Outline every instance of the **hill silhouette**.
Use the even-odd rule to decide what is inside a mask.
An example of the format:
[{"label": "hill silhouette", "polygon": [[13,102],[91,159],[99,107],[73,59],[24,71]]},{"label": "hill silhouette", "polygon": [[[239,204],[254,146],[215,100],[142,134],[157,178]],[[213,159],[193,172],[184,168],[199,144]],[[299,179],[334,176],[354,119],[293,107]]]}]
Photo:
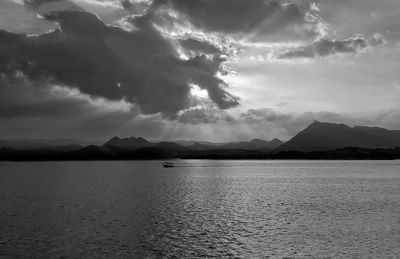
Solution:
[{"label": "hill silhouette", "polygon": [[276,138],[270,141],[258,139],[254,139],[248,142],[235,142],[220,144],[221,143],[215,144],[202,144],[198,142],[194,143],[194,144],[186,147],[190,150],[202,151],[207,150],[258,150],[269,151],[274,149],[278,147],[283,144],[283,142]]},{"label": "hill silhouette", "polygon": [[142,148],[152,146],[152,144],[144,138],[140,137],[137,138],[133,137],[121,139],[118,137],[113,137],[113,138],[107,141],[104,145],[105,146],[112,149],[116,149],[132,151]]},{"label": "hill silhouette", "polygon": [[388,149],[400,146],[400,131],[396,130],[393,131],[381,128],[359,126],[351,127],[344,124],[336,124],[315,121],[290,140],[273,151],[276,153],[283,151],[299,151],[303,152],[320,151],[325,151],[348,147],[354,147],[374,149],[379,148]]}]

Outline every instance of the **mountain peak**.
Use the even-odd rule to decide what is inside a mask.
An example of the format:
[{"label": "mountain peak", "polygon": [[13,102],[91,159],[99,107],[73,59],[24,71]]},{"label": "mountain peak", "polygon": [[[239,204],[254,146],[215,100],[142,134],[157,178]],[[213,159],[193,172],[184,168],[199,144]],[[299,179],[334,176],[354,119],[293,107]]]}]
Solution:
[{"label": "mountain peak", "polygon": [[307,127],[323,126],[321,125],[330,126],[339,125],[339,124],[327,122],[323,122],[316,120],[315,120]]},{"label": "mountain peak", "polygon": [[315,120],[305,129],[314,129],[321,130],[325,129],[342,128],[351,128],[350,126],[343,124],[333,123],[327,122],[323,122],[316,120]]},{"label": "mountain peak", "polygon": [[273,138],[275,139],[272,139],[269,143],[274,146],[277,147],[283,144],[284,142],[277,138]]},{"label": "mountain peak", "polygon": [[114,137],[105,143],[106,146],[112,146],[117,147],[121,149],[130,150],[134,150],[145,147],[151,146],[151,143],[150,143],[145,139],[141,137],[137,138],[133,137],[121,139],[118,137]]},{"label": "mountain peak", "polygon": [[315,121],[306,128],[300,132],[294,137],[275,151],[300,151],[305,152],[334,150],[340,148],[350,147],[369,148],[392,148],[400,144],[400,137],[396,132],[387,130],[366,128],[362,127],[354,127],[354,128],[344,124],[339,124]]},{"label": "mountain peak", "polygon": [[323,123],[317,120],[314,120],[312,123],[307,126],[304,130],[314,129],[318,129],[319,128],[323,125],[325,125],[325,123]]},{"label": "mountain peak", "polygon": [[121,139],[117,136],[115,136],[108,141],[110,142],[118,141]]},{"label": "mountain peak", "polygon": [[137,139],[136,137],[136,141],[143,143],[149,143],[146,139],[142,137],[138,137]]}]

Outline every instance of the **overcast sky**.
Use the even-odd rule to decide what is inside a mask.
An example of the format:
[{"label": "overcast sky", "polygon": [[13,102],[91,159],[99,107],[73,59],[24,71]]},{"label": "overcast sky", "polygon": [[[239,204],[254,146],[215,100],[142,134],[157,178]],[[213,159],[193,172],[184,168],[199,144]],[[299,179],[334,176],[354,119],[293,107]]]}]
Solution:
[{"label": "overcast sky", "polygon": [[94,140],[107,139],[116,135],[121,137],[140,136],[155,140],[191,140],[232,141],[256,138],[271,139],[276,137],[287,140],[314,120],[400,129],[400,0],[144,0],[2,0],[0,4],[0,138],[76,138]]}]

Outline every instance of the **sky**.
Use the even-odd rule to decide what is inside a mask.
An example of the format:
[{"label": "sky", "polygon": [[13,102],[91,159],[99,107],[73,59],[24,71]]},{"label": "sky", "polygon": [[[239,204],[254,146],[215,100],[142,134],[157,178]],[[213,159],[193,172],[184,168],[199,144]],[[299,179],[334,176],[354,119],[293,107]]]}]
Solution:
[{"label": "sky", "polygon": [[400,129],[400,1],[394,0],[115,0],[0,0],[0,138],[76,138],[88,140],[102,140],[117,136],[123,137],[140,136],[153,140],[178,140],[243,141],[255,138],[288,140],[314,120],[352,125],[380,126],[390,129]]}]

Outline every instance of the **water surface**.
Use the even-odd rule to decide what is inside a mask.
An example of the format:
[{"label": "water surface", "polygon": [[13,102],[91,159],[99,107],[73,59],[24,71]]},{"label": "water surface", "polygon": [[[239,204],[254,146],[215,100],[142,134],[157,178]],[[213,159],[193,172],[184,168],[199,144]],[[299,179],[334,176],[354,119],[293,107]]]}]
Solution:
[{"label": "water surface", "polygon": [[254,258],[308,257],[357,258],[392,258],[400,255],[400,161],[233,161],[177,160],[175,168],[162,168],[160,161],[70,162],[52,162],[0,163],[0,258],[28,257],[119,258],[193,258],[199,257]]}]

